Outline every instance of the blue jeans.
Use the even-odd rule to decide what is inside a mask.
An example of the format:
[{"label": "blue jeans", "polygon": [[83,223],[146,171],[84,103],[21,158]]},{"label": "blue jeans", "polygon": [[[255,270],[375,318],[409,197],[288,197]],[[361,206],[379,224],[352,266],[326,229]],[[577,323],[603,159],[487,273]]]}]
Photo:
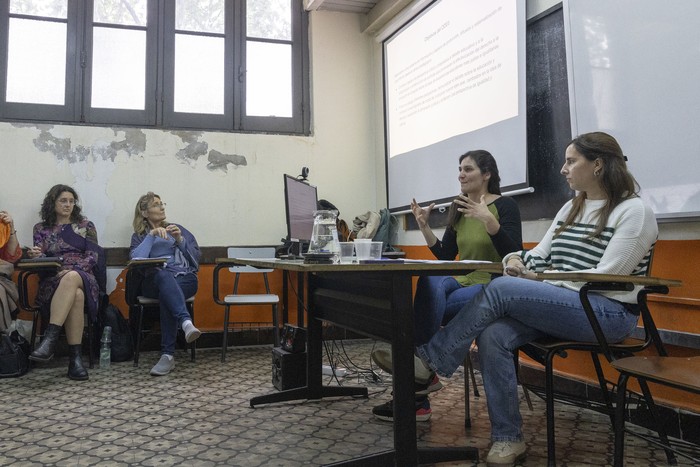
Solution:
[{"label": "blue jeans", "polygon": [[183,322],[191,318],[185,303],[186,299],[195,295],[198,287],[198,280],[196,275],[192,273],[175,276],[169,271],[162,269],[151,275],[147,276],[143,283],[143,295],[150,298],[157,298],[160,302],[161,350],[161,354],[174,355],[177,333]]},{"label": "blue jeans", "polygon": [[[493,441],[521,441],[522,437],[517,382],[513,360],[513,350],[523,344],[544,334],[572,340],[596,341],[576,291],[533,280],[504,276],[495,279],[489,284],[426,344],[417,348],[417,355],[440,375],[447,377],[451,376],[468,354],[472,342],[476,339],[479,349],[482,373],[491,423]],[[608,341],[617,342],[631,334],[639,318],[630,312],[620,303],[598,294],[589,294],[590,302]]]},{"label": "blue jeans", "polygon": [[477,285],[462,287],[453,276],[421,276],[418,281],[414,300],[415,330],[415,342],[417,346],[427,343],[439,329],[457,315],[460,310],[482,289],[483,285]]}]

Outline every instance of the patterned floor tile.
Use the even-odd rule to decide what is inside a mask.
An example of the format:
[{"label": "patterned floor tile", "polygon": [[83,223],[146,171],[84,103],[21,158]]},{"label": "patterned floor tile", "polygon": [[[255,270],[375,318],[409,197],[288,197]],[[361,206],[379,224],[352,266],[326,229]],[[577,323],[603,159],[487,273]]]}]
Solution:
[{"label": "patterned floor tile", "polygon": [[[392,425],[372,418],[371,408],[391,399],[391,377],[378,370],[371,372],[370,352],[376,343],[368,340],[344,342],[342,365],[350,370],[344,384],[369,387],[370,399],[343,398],[264,405],[251,409],[249,398],[275,391],[271,381],[271,347],[230,348],[225,363],[220,363],[220,349],[197,349],[197,362],[191,362],[187,353],[176,354],[177,368],[165,377],[151,377],[148,370],[159,359],[156,352],[142,352],[140,365],[135,369],[131,362],[115,363],[109,369],[91,368],[88,382],[75,382],[66,378],[66,358],[36,367],[20,378],[1,381],[0,404],[5,414],[0,423],[0,465],[37,466],[164,466],[179,465],[197,467],[221,466],[266,467],[315,466],[393,449]],[[484,458],[490,445],[488,416],[482,386],[480,398],[470,394],[471,428],[464,428],[464,373],[460,368],[451,379],[443,379],[444,389],[430,397],[433,416],[429,422],[416,424],[420,446],[475,446]],[[556,404],[557,464],[566,467],[612,464],[612,438],[607,417],[592,411]],[[546,426],[543,401],[532,395],[534,408],[530,411],[523,401],[522,412],[529,453],[522,466],[546,465]],[[627,466],[665,465],[665,454],[644,441],[627,436]],[[439,465],[454,466],[477,465],[470,462],[454,462]],[[678,465],[691,465],[681,460]]]}]

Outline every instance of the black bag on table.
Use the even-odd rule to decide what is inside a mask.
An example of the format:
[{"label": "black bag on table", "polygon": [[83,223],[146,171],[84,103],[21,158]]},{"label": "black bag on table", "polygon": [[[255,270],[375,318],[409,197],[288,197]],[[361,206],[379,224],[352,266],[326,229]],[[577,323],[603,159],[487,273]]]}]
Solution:
[{"label": "black bag on table", "polygon": [[30,352],[29,342],[16,331],[13,331],[9,336],[5,333],[0,334],[0,378],[13,377],[23,376],[28,371],[29,363],[28,357]]}]

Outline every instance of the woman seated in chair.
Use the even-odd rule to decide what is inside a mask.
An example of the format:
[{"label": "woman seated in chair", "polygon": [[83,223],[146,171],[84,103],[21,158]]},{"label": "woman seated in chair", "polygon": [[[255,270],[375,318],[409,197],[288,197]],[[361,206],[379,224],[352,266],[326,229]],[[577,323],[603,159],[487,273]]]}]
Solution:
[{"label": "woman seated in chair", "polygon": [[[438,260],[468,260],[501,261],[506,254],[522,249],[522,233],[520,212],[513,198],[501,196],[499,171],[494,157],[486,150],[472,150],[460,156],[458,180],[460,184],[460,193],[449,207],[448,224],[441,241],[436,237],[429,225],[429,217],[435,204],[422,209],[414,199],[411,204],[411,210],[430,250]],[[428,342],[441,326],[447,324],[470,299],[474,297],[491,278],[491,274],[483,271],[475,271],[464,276],[421,276],[418,280],[414,302],[415,328],[415,344],[420,345]],[[416,421],[428,421],[432,415],[427,394],[443,387],[436,375],[431,381],[416,381]],[[372,353],[373,360],[385,371],[392,372],[392,359],[390,350],[379,349]],[[393,421],[393,400],[373,408],[373,414],[380,420]]]},{"label": "woman seated in chair", "polygon": [[161,357],[151,370],[150,375],[159,376],[168,374],[175,366],[174,355],[177,332],[180,327],[184,332],[187,343],[191,343],[202,334],[194,325],[186,306],[186,300],[195,295],[198,287],[197,271],[200,251],[195,237],[181,225],[166,222],[165,205],[157,194],[150,192],[140,197],[136,205],[133,223],[134,233],[131,238],[130,259],[167,257],[165,268],[154,268],[146,273],[141,292],[146,297],[158,299],[160,303]]},{"label": "woman seated in chair", "polygon": [[42,319],[48,318],[48,324],[40,345],[30,354],[29,359],[40,362],[48,362],[54,355],[56,346],[62,327],[64,327],[69,349],[69,364],[67,376],[75,380],[88,380],[88,374],[82,362],[81,353],[81,346],[85,322],[84,315],[86,310],[91,321],[96,318],[99,303],[100,287],[98,280],[102,251],[98,244],[97,233],[94,224],[82,215],[78,195],[74,189],[66,185],[59,184],[51,188],[44,199],[41,208],[42,221],[34,226],[33,233],[34,246],[27,248],[28,258],[49,257],[62,257],[63,266],[56,274],[40,277],[37,302],[41,307]]},{"label": "woman seated in chair", "polygon": [[[415,352],[423,364],[418,366],[417,377],[428,378],[433,372],[445,377],[451,376],[468,354],[472,341],[477,340],[491,426],[492,445],[486,461],[489,466],[511,466],[525,456],[526,447],[523,436],[513,352],[522,345],[544,335],[565,339],[592,342],[596,339],[579,298],[580,283],[557,281],[536,281],[535,273],[572,271],[604,274],[643,275],[649,266],[652,248],[658,233],[654,212],[638,197],[638,185],[628,170],[625,157],[617,141],[607,133],[595,132],[578,136],[567,147],[561,172],[577,195],[559,211],[542,241],[532,250],[508,254],[504,259],[504,276],[492,280],[444,327]],[[618,342],[632,334],[638,320],[639,308],[635,301],[637,290],[630,292],[601,292],[588,295],[607,341]]]},{"label": "woman seated in chair", "polygon": [[17,237],[12,217],[7,211],[1,210],[0,213],[0,331],[4,331],[9,328],[13,319],[13,314],[17,311],[18,295],[17,287],[12,280],[12,276],[14,269],[13,264],[21,258],[22,252]]}]

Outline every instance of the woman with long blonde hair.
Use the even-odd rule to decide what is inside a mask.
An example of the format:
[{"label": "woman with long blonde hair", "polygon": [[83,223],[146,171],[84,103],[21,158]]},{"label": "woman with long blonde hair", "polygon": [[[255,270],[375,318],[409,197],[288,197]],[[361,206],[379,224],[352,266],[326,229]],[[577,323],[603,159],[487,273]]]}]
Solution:
[{"label": "woman with long blonde hair", "polygon": [[141,293],[146,297],[159,299],[160,305],[161,347],[161,358],[151,370],[150,375],[159,376],[168,374],[175,367],[174,354],[177,332],[180,327],[184,331],[186,340],[190,344],[202,334],[194,325],[186,306],[186,300],[196,293],[198,286],[197,274],[200,251],[195,237],[181,225],[166,222],[165,204],[157,194],[149,192],[139,198],[136,204],[133,222],[134,232],[131,237],[130,258],[152,258],[167,257],[165,266],[148,271],[142,285]]}]

